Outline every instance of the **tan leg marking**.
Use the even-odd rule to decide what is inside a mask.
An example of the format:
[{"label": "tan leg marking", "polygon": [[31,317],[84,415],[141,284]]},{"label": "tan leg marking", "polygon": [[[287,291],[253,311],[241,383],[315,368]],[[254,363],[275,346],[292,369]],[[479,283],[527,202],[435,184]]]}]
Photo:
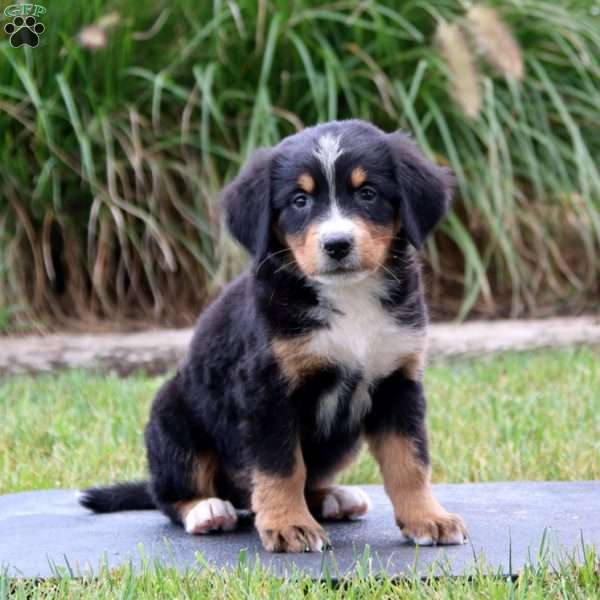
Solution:
[{"label": "tan leg marking", "polygon": [[435,499],[431,489],[429,469],[420,463],[413,442],[397,434],[385,434],[378,436],[373,436],[368,440],[371,450],[379,464],[383,476],[385,489],[392,502],[397,523],[405,537],[420,545],[443,544],[463,544],[466,540],[466,530],[462,519],[458,516],[447,512]]},{"label": "tan leg marking", "polygon": [[230,502],[217,497],[216,478],[219,464],[217,458],[213,453],[206,453],[196,458],[194,462],[192,477],[197,497],[188,501],[177,502],[174,506],[183,525],[189,534],[204,534],[218,530],[229,531],[236,527],[237,519],[236,511]]},{"label": "tan leg marking", "polygon": [[256,514],[255,523],[265,550],[273,552],[288,552],[321,551],[325,545],[329,543],[325,532],[309,512],[304,493],[306,478],[306,469],[300,449],[298,446],[295,453],[295,466],[290,476],[282,477],[255,470],[253,476],[252,509]]},{"label": "tan leg marking", "polygon": [[212,453],[208,453],[196,458],[194,465],[194,484],[199,497],[212,497],[217,495],[216,484],[216,479],[218,468],[218,458]]}]

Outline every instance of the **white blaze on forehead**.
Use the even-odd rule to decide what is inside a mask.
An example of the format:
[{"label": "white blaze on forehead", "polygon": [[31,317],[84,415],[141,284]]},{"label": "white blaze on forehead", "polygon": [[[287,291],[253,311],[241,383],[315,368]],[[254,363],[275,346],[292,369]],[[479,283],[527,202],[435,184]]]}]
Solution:
[{"label": "white blaze on forehead", "polygon": [[342,234],[351,235],[355,233],[355,225],[352,220],[342,215],[336,203],[334,201],[331,208],[326,218],[319,226],[319,234],[322,239],[328,235],[335,234],[341,235]]},{"label": "white blaze on forehead", "polygon": [[317,148],[313,151],[313,155],[319,160],[328,183],[330,198],[333,202],[335,199],[335,161],[344,153],[340,146],[340,137],[329,134],[325,134],[318,139],[317,144]]},{"label": "white blaze on forehead", "polygon": [[325,219],[319,226],[319,235],[322,242],[328,235],[336,235],[345,234],[351,236],[355,233],[355,224],[341,213],[337,201],[335,187],[335,162],[343,153],[340,143],[340,136],[334,136],[331,134],[325,134],[318,139],[316,148],[313,153],[320,163],[328,184],[330,204],[330,209]]}]

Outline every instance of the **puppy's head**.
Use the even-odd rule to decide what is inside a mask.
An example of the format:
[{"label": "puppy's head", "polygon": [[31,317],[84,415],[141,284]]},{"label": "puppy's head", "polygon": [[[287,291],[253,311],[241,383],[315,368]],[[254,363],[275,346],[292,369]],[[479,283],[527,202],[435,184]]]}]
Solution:
[{"label": "puppy's head", "polygon": [[259,261],[267,255],[285,249],[291,251],[295,264],[305,276],[326,284],[347,283],[359,280],[383,266],[393,239],[402,234],[418,249],[448,209],[453,180],[450,172],[427,161],[408,137],[399,132],[387,134],[367,123],[354,120],[328,123],[307,129],[285,139],[277,147],[258,150],[240,174],[224,191],[224,201],[229,228],[234,236]]}]

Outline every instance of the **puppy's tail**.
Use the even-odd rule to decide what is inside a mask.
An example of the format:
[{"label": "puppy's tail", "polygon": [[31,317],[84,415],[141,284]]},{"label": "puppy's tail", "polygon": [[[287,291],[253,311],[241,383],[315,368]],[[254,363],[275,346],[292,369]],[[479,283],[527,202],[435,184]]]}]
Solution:
[{"label": "puppy's tail", "polygon": [[84,490],[78,491],[78,500],[81,505],[97,513],[104,513],[131,510],[155,509],[156,507],[151,495],[148,482],[129,482],[116,484],[112,486],[100,487],[95,487]]}]

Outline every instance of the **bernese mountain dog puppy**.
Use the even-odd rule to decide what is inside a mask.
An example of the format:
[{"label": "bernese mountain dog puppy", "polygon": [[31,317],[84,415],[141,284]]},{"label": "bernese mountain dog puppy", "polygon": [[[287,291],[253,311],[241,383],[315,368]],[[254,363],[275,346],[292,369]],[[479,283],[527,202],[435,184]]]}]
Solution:
[{"label": "bernese mountain dog puppy", "polygon": [[369,497],[357,488],[335,485],[334,476],[355,457],[364,439],[378,464],[403,538],[419,544],[461,544],[467,537],[461,517],[447,512],[436,500],[431,489],[422,376],[426,346],[427,315],[416,252],[448,209],[453,183],[451,172],[427,161],[407,136],[399,132],[387,134],[367,122],[352,120],[321,124],[285,138],[278,146],[257,150],[235,180],[224,190],[223,201],[228,228],[254,258],[250,270],[231,283],[199,319],[187,357],[176,373],[157,393],[145,433],[150,480],[82,491],[79,502],[97,512],[158,508],[192,535],[235,528],[239,509],[251,509],[263,546],[271,552],[319,551],[328,545],[327,535],[317,520],[359,518],[369,510]]}]

